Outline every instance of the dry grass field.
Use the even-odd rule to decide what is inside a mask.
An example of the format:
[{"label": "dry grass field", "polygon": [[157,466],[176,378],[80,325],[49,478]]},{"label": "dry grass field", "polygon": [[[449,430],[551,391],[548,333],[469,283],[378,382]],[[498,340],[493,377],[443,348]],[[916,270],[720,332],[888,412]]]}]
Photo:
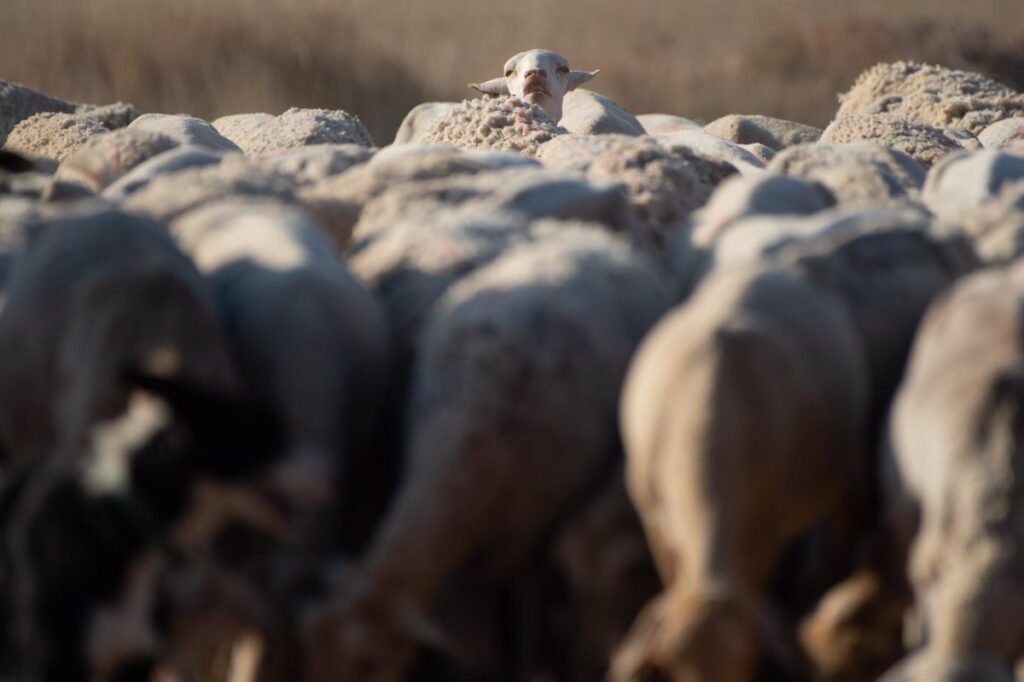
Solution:
[{"label": "dry grass field", "polygon": [[912,58],[984,71],[1018,87],[1024,87],[1024,3],[1019,0],[738,0],[591,0],[490,2],[466,0],[3,0],[0,15],[0,77],[85,102],[130,101],[144,111],[185,112],[208,118],[223,114],[261,110],[276,113],[292,105],[342,108],[361,115],[380,144],[388,142],[405,112],[418,101],[469,97],[465,82],[495,76],[506,57],[523,48],[547,47],[561,51],[580,67],[603,69],[594,86],[637,113],[660,111],[709,120],[725,113],[763,113],[820,125],[828,121],[836,105],[835,97],[864,68],[879,61]]}]

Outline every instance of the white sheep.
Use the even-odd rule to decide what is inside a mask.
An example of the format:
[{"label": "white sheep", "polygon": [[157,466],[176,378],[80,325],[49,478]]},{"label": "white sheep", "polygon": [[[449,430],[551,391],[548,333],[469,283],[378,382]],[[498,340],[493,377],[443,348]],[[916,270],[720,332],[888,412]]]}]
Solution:
[{"label": "white sheep", "polygon": [[497,96],[511,96],[542,107],[557,123],[563,116],[563,99],[567,93],[594,78],[600,72],[570,69],[566,58],[552,50],[534,49],[518,53],[506,61],[502,76],[480,83],[475,83],[468,86],[482,93]]},{"label": "white sheep", "polygon": [[962,129],[977,134],[996,121],[1022,115],[1024,111],[1024,96],[1008,87],[980,74],[911,62],[900,62],[879,64],[863,72],[849,91],[840,96],[840,106],[835,118],[858,114],[892,113],[932,126]]},{"label": "white sheep", "polygon": [[582,135],[621,134],[637,136],[646,134],[641,122],[631,113],[606,96],[582,88],[566,93],[563,102],[563,114],[558,124],[570,133]]},{"label": "white sheep", "polygon": [[704,131],[740,145],[760,143],[776,151],[780,151],[790,146],[817,142],[822,134],[822,129],[781,119],[757,115],[726,115],[704,126]]},{"label": "white sheep", "polygon": [[924,184],[926,172],[921,165],[907,154],[896,149],[884,147],[876,142],[863,141],[844,144],[818,144],[793,146],[779,153],[767,166],[767,170],[821,182],[834,194],[840,205],[854,207],[900,206],[919,200],[921,188]]},{"label": "white sheep", "polygon": [[888,682],[974,680],[1014,680],[1013,667],[1024,655],[1024,584],[1021,579],[1024,497],[1021,485],[1020,412],[1024,391],[1020,322],[1024,296],[1024,272],[1019,261],[1007,269],[987,271],[965,280],[930,308],[916,340],[908,369],[893,406],[883,470],[886,516],[897,557],[906,561],[906,574],[917,606],[919,649],[883,679]]},{"label": "white sheep", "polygon": [[686,305],[675,308],[649,333],[632,362],[621,400],[620,420],[627,457],[627,481],[631,499],[640,514],[665,589],[639,616],[613,663],[610,678],[616,682],[650,678],[710,682],[746,682],[753,679],[763,657],[794,674],[802,663],[794,638],[767,594],[785,547],[822,521],[856,515],[866,474],[862,455],[867,389],[866,357],[854,321],[842,302],[797,270],[752,268],[711,277]]},{"label": "white sheep", "polygon": [[473,556],[482,554],[507,582],[544,539],[545,531],[615,458],[614,411],[624,367],[641,335],[668,304],[666,290],[655,270],[619,239],[592,228],[555,223],[546,237],[505,251],[504,256],[453,285],[436,306],[420,342],[410,406],[406,470],[402,486],[365,557],[308,624],[309,650],[314,659],[311,680],[399,680],[418,638],[426,635],[422,620],[440,583]]},{"label": "white sheep", "polygon": [[838,118],[829,124],[821,136],[820,143],[833,145],[861,141],[874,141],[886,147],[897,149],[908,154],[926,169],[948,154],[966,149],[955,135],[941,128],[914,121],[899,115],[883,113],[879,114],[860,114]]},{"label": "white sheep", "polygon": [[31,154],[62,161],[74,154],[91,138],[109,132],[98,120],[75,114],[46,112],[34,115],[18,123],[8,134],[4,147],[9,150]]},{"label": "white sheep", "polygon": [[141,130],[159,133],[172,138],[182,145],[197,145],[220,151],[235,152],[242,151],[236,144],[222,135],[207,121],[190,116],[149,113],[134,119],[126,128],[133,130]]},{"label": "white sheep", "polygon": [[358,117],[341,110],[305,109],[292,107],[276,117],[265,114],[241,114],[219,118],[211,124],[222,135],[240,148],[246,154],[252,156],[262,156],[312,145],[331,144],[355,144],[369,148],[374,146],[373,141]]},{"label": "white sheep", "polygon": [[73,154],[63,161],[54,176],[55,182],[68,182],[82,185],[93,192],[98,193],[146,160],[178,146],[178,142],[167,136],[152,132],[123,129],[92,137]]},{"label": "white sheep", "polygon": [[929,171],[922,194],[922,200],[928,208],[943,218],[956,221],[969,214],[995,198],[1004,184],[1024,179],[1024,157],[1003,151],[986,149],[982,151],[965,152],[949,156],[938,163]]},{"label": "white sheep", "polygon": [[988,149],[1005,149],[1019,153],[1024,153],[1024,115],[1012,118],[1005,119],[992,124],[979,133],[978,138],[984,147]]},{"label": "white sheep", "polygon": [[594,136],[566,135],[554,139],[541,146],[537,156],[548,167],[585,173],[588,179],[595,182],[624,184],[627,197],[636,214],[638,225],[635,241],[643,247],[656,250],[664,248],[672,227],[704,204],[718,182],[733,170],[693,157],[689,159],[672,153],[647,136],[605,135]]},{"label": "white sheep", "polygon": [[515,152],[527,155],[534,155],[540,145],[556,136],[566,133],[544,109],[519,98],[506,96],[504,97],[467,100],[450,109],[447,113],[435,120],[433,126],[422,140],[429,144],[450,144],[462,149],[490,149]]}]

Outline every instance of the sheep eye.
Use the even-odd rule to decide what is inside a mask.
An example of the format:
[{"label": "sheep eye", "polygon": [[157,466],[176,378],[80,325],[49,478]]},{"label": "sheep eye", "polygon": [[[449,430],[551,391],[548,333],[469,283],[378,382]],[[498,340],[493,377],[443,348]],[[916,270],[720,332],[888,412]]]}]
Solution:
[{"label": "sheep eye", "polygon": [[560,73],[567,73],[570,71],[569,70],[568,66],[563,65],[558,67],[557,71]]},{"label": "sheep eye", "polygon": [[505,72],[505,77],[507,77],[511,76],[514,72],[515,71],[510,69]]}]

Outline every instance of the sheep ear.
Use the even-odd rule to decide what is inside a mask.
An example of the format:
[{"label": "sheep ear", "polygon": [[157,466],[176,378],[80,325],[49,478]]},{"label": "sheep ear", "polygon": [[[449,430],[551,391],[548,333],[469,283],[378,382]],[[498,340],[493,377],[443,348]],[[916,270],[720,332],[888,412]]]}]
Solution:
[{"label": "sheep ear", "polygon": [[600,70],[589,71],[591,72],[580,70],[571,70],[569,76],[567,87],[569,91],[573,90],[592,79],[598,74]]},{"label": "sheep ear", "polygon": [[481,83],[472,83],[467,86],[484,94],[500,96],[510,94],[505,78],[495,78]]}]

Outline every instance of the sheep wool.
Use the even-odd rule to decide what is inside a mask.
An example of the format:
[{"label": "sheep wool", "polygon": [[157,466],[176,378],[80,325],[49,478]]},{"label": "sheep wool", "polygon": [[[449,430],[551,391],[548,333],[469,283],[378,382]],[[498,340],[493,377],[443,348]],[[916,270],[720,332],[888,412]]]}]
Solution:
[{"label": "sheep wool", "polygon": [[484,98],[464,101],[438,120],[423,140],[427,143],[448,143],[464,149],[485,148],[516,152],[533,156],[543,143],[566,132],[539,106],[529,104],[514,97],[490,99]]}]

